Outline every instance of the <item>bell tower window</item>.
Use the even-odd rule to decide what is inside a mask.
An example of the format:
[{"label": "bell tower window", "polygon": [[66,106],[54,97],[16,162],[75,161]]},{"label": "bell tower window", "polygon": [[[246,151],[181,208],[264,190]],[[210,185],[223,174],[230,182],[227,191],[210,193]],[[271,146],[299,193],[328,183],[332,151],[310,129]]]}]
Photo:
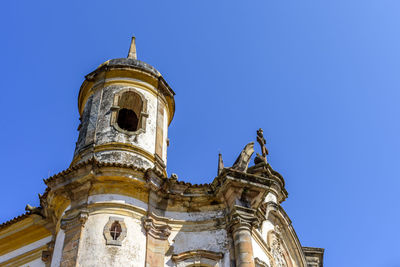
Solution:
[{"label": "bell tower window", "polygon": [[146,119],[148,115],[146,112],[147,110],[147,102],[143,95],[133,89],[126,89],[121,91],[114,96],[114,104],[112,108],[111,124],[113,125],[115,129],[119,131],[129,135],[138,134],[145,131]]},{"label": "bell tower window", "polygon": [[135,112],[129,109],[123,108],[119,110],[118,115],[117,122],[119,127],[124,130],[129,131],[136,131],[138,127],[138,123],[139,121],[137,116]]}]

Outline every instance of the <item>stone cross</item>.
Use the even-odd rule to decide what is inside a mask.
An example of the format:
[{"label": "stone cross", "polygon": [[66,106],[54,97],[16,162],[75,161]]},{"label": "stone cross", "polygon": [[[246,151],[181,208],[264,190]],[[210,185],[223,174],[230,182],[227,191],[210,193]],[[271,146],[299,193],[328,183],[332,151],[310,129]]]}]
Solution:
[{"label": "stone cross", "polygon": [[260,128],[261,129],[257,130],[257,142],[260,144],[261,148],[262,156],[265,160],[265,162],[267,158],[266,157],[269,153],[268,154],[268,150],[265,145],[266,145],[266,141],[263,135],[263,130]]}]

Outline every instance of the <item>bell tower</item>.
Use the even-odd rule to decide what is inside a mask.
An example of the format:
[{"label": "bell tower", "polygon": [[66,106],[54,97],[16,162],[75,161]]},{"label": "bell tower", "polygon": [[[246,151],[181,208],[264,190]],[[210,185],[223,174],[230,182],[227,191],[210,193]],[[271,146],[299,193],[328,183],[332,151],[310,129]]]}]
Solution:
[{"label": "bell tower", "polygon": [[171,122],[175,111],[174,93],[162,76],[155,68],[144,62],[137,60],[135,38],[133,37],[127,58],[112,59],[105,62],[92,72],[86,76],[79,93],[78,102],[81,123],[78,129],[79,135],[71,166],[93,158],[100,162],[128,164],[136,167],[145,169],[154,167],[160,171],[166,173],[168,137],[168,126]]}]

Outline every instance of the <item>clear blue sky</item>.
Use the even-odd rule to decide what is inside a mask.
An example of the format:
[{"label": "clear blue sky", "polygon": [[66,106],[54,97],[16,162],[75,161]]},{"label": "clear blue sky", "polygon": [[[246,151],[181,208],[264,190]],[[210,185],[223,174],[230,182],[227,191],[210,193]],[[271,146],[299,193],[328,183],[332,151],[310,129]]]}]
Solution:
[{"label": "clear blue sky", "polygon": [[325,267],[400,267],[400,214],[399,210],[400,116],[400,2],[396,0],[264,1],[5,1],[1,4],[0,29],[1,76],[0,117],[1,158],[0,221],[5,221],[24,212],[25,203],[38,205],[37,195],[45,190],[42,179],[69,167],[78,133],[77,95],[84,76],[107,59],[127,56],[131,34],[136,34],[139,59],[155,66],[164,76],[176,93],[176,114],[169,131],[168,172],[178,173],[179,179],[196,183],[212,182],[217,170],[217,153],[222,152],[226,165],[231,165],[245,144],[254,140],[258,128],[263,127],[270,153],[269,162],[285,177],[289,198],[283,204],[303,245],[325,247]]}]

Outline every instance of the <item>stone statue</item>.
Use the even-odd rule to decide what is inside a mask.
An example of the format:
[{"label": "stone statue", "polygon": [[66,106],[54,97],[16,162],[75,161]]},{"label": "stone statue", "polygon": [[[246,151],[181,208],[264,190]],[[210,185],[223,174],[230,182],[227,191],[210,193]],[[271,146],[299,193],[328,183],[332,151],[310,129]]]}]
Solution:
[{"label": "stone statue", "polygon": [[263,135],[263,130],[260,128],[261,129],[257,130],[257,141],[260,145],[261,146],[262,158],[266,163],[267,161],[267,157],[266,157],[269,153],[268,154],[268,150],[265,145],[266,145],[266,141]]}]

